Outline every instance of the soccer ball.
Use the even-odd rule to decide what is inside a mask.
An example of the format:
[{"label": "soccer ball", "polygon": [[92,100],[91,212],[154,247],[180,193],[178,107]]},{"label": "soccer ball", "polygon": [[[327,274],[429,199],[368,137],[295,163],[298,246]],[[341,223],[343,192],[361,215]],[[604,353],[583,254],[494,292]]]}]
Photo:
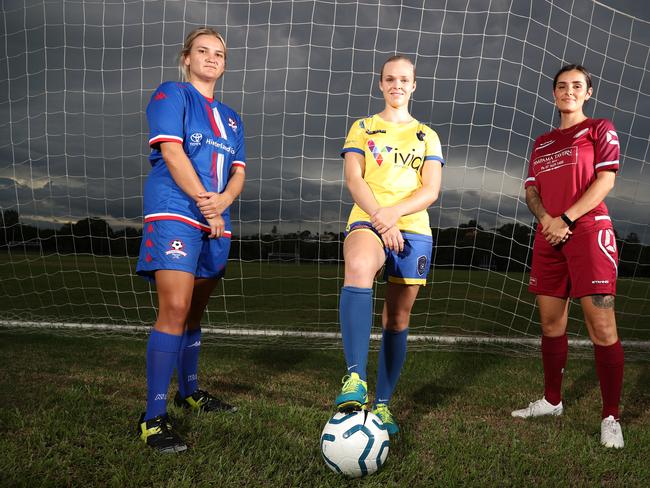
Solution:
[{"label": "soccer ball", "polygon": [[336,472],[352,478],[358,478],[375,472],[381,468],[387,457],[389,449],[389,435],[381,420],[374,414],[364,410],[347,413],[337,412],[326,424],[321,435],[320,442],[322,455],[329,468]]}]

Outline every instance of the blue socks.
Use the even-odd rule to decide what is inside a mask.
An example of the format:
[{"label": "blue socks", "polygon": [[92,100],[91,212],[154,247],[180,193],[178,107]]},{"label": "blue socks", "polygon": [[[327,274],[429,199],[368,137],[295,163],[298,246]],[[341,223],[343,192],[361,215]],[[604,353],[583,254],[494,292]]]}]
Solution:
[{"label": "blue socks", "polygon": [[361,288],[349,286],[344,286],[341,291],[340,298],[340,309],[339,309],[341,332],[345,358],[349,374],[355,371],[364,382],[367,378],[367,361],[372,321],[373,302],[371,288]]},{"label": "blue socks", "polygon": [[148,420],[155,417],[166,413],[167,394],[172,374],[176,363],[182,336],[178,336],[161,332],[154,329],[150,334],[147,346],[147,408],[144,420]]},{"label": "blue socks", "polygon": [[386,330],[383,331],[381,346],[379,356],[377,385],[375,405],[381,403],[388,404],[399,378],[403,364],[405,360],[407,349],[408,328],[398,332],[394,332]]},{"label": "blue socks", "polygon": [[197,374],[198,370],[199,355],[201,343],[201,328],[193,330],[187,330],[182,337],[177,362],[178,381],[179,385],[179,391],[181,398],[185,398],[194,393],[198,386]]}]

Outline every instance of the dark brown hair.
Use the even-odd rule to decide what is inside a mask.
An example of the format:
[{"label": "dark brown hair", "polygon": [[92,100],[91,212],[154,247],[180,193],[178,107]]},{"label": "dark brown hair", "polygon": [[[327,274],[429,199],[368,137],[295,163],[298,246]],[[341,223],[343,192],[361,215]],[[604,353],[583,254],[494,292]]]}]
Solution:
[{"label": "dark brown hair", "polygon": [[575,70],[580,71],[584,75],[586,82],[587,86],[587,90],[592,87],[592,82],[591,75],[587,69],[583,66],[578,64],[570,64],[562,67],[556,74],[553,80],[553,90],[555,90],[558,79],[561,74],[565,72]]}]

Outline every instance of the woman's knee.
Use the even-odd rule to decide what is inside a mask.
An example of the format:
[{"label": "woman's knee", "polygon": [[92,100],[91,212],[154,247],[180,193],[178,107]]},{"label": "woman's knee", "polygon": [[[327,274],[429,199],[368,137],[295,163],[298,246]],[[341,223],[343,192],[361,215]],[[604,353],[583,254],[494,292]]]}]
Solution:
[{"label": "woman's knee", "polygon": [[398,310],[392,310],[390,313],[386,312],[385,316],[385,320],[383,325],[384,329],[388,330],[392,332],[399,332],[407,328],[408,328],[410,320],[410,310],[400,309]]},{"label": "woman's knee", "polygon": [[567,318],[564,316],[541,316],[541,326],[543,334],[548,337],[557,337],[562,336],[566,332],[567,322]]},{"label": "woman's knee", "polygon": [[614,321],[602,319],[595,319],[586,319],[592,342],[599,345],[610,345],[616,342],[618,338],[616,325]]},{"label": "woman's knee", "polygon": [[176,321],[184,323],[190,310],[191,300],[184,296],[170,296],[159,302],[159,313]]},{"label": "woman's knee", "polygon": [[374,260],[370,259],[366,256],[359,256],[346,259],[345,264],[345,277],[346,281],[363,281],[374,280],[378,267]]}]

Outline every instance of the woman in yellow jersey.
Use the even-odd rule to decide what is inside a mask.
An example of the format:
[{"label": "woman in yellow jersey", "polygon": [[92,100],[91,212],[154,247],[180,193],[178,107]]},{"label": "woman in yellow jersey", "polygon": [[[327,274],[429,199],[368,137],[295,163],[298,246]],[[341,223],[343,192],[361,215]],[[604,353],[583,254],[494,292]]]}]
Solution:
[{"label": "woman in yellow jersey", "polygon": [[355,203],[348,220],[344,245],[345,277],[340,299],[340,319],[343,344],[348,373],[343,379],[343,387],[335,402],[339,410],[364,408],[368,401],[366,369],[373,309],[372,286],[377,272],[384,266],[387,283],[382,318],[383,333],[378,367],[377,388],[372,411],[382,419],[390,434],[400,431],[388,407],[405,358],[410,313],[420,286],[425,284],[430,265],[432,240],[427,209],[438,198],[443,164],[440,141],[435,132],[412,117],[408,109],[409,100],[416,87],[416,71],[411,59],[397,54],[385,62],[380,73],[379,88],[385,98],[385,107],[382,112],[355,122],[348,133],[343,150],[346,183]]}]

